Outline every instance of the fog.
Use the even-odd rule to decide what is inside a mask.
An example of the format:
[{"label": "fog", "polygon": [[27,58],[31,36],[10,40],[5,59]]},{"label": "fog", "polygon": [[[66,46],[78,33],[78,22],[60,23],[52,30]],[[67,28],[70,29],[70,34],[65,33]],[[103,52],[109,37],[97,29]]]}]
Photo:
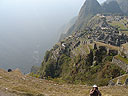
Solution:
[{"label": "fog", "polygon": [[9,68],[13,69],[18,68],[24,73],[26,73],[30,71],[32,65],[40,65],[46,50],[50,49],[58,40],[61,32],[58,32],[59,28],[65,24],[72,18],[77,15],[81,7],[84,2],[84,0],[0,0],[0,68],[9,69]]}]

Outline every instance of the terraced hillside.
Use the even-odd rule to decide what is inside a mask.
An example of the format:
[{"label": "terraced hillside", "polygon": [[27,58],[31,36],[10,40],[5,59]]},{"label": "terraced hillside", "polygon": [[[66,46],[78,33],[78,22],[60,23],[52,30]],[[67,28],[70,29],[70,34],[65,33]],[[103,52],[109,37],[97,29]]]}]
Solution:
[{"label": "terraced hillside", "polygon": [[[124,56],[122,55],[123,51],[121,52],[120,50],[122,45],[125,45],[128,41],[128,36],[121,31],[120,29],[113,25],[112,26],[112,22],[119,22],[123,20],[123,19],[127,17],[106,15],[100,14],[98,14],[92,18],[85,27],[84,30],[80,30],[67,37],[56,44],[51,50],[47,51],[43,61],[40,69],[39,72],[38,72],[41,78],[45,78],[49,79],[50,78],[64,81],[69,83],[78,84],[84,84],[91,85],[96,84],[102,86],[107,85],[110,80],[115,78],[126,73],[127,73],[127,63],[123,63],[122,59],[126,61],[127,62],[128,61],[125,57],[128,55]],[[126,50],[125,54],[128,54]],[[116,57],[120,57],[121,58],[116,58]]]},{"label": "terraced hillside", "polygon": [[[58,83],[52,82],[54,81],[40,79],[28,76],[29,75],[22,75],[19,70],[17,70],[10,72],[9,73],[1,69],[0,70],[0,96],[88,96],[89,92],[89,91],[91,88],[91,87],[84,85],[76,85],[61,83],[60,84]],[[128,94],[128,87],[122,86],[116,86],[112,87],[100,87],[100,90],[103,96],[127,96]]]},{"label": "terraced hillside", "polygon": [[[107,19],[111,21],[108,21],[109,24],[119,29],[121,32],[126,34],[127,36],[128,34],[128,18],[124,16],[114,16],[113,18],[109,16],[106,18],[109,18]],[[110,18],[111,18],[111,19],[110,20]]]}]

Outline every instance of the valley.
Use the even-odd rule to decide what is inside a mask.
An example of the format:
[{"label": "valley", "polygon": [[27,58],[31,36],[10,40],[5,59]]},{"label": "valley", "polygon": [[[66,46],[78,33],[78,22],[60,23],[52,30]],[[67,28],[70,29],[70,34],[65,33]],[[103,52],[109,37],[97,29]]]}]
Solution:
[{"label": "valley", "polygon": [[[10,73],[0,68],[0,94],[4,94],[8,96],[63,96],[89,96],[90,89],[92,89],[92,86],[96,84],[101,92],[103,96],[128,96],[128,16],[127,11],[128,13],[128,7],[125,7],[128,1],[124,0],[106,0],[102,5],[96,0],[86,0],[81,9],[78,15],[70,21],[67,25],[62,28],[62,33],[59,40],[51,49],[47,50],[40,66],[36,66],[32,66],[30,73],[26,74],[22,74],[19,69],[12,70]],[[40,60],[38,55],[41,54],[39,51],[34,51],[34,55],[35,63],[38,65]]]}]

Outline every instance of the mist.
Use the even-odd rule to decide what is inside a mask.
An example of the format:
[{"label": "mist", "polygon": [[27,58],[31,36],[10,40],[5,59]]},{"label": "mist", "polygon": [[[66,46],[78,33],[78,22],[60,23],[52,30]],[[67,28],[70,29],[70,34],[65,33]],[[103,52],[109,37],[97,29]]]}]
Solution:
[{"label": "mist", "polygon": [[78,13],[81,7],[84,2],[84,0],[0,0],[0,68],[9,69],[9,68],[14,69],[18,68],[24,73],[30,72],[31,66],[35,65],[39,66],[40,65],[46,50],[50,49],[58,40],[61,32],[58,32],[59,28],[65,24],[72,18],[78,15]]}]

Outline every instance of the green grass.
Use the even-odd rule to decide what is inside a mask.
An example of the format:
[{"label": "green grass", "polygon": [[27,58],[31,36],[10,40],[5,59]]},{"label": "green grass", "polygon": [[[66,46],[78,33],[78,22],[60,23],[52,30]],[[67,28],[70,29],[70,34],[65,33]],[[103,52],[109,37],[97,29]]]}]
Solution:
[{"label": "green grass", "polygon": [[128,74],[126,74],[122,76],[114,79],[114,81],[113,79],[114,83],[116,83],[118,79],[119,79],[122,84],[124,84],[127,78],[128,78]]},{"label": "green grass", "polygon": [[126,30],[127,29],[122,23],[124,22],[118,21],[113,21],[110,23],[108,23],[112,26],[119,27],[119,29]]},{"label": "green grass", "polygon": [[30,76],[38,78],[41,76],[38,74],[34,74],[33,72],[29,74]]},{"label": "green grass", "polygon": [[[58,79],[52,80],[54,81],[49,80],[45,80],[31,77],[29,75],[27,76],[21,75],[15,72],[12,72],[10,73],[0,70],[0,75],[2,75],[3,77],[3,79],[0,79],[0,82],[4,84],[0,85],[0,90],[5,89],[3,88],[8,88],[7,92],[12,93],[19,94],[16,96],[63,96],[88,96],[90,91],[92,87],[84,85],[76,85],[64,83],[61,79],[61,78],[57,80]],[[119,87],[116,86],[112,87],[100,87],[99,89],[101,92],[103,96],[128,96],[125,94],[128,94],[128,87]],[[5,80],[4,76],[3,75],[5,75],[10,79]],[[25,79],[26,80],[22,80],[23,76]]]},{"label": "green grass", "polygon": [[128,64],[128,59],[121,57],[123,56],[117,55],[116,58],[119,59],[125,63]]},{"label": "green grass", "polygon": [[120,31],[123,33],[127,35],[128,35],[128,31]]},{"label": "green grass", "polygon": [[104,46],[113,50],[118,50],[120,48],[118,47],[107,44],[99,42],[94,42],[99,46]]},{"label": "green grass", "polygon": [[[78,55],[81,54],[83,54],[84,51],[85,54],[89,54],[90,50],[89,52],[88,45],[82,45],[78,46],[76,49],[72,50]],[[90,47],[89,46],[89,48],[90,48]]]}]

